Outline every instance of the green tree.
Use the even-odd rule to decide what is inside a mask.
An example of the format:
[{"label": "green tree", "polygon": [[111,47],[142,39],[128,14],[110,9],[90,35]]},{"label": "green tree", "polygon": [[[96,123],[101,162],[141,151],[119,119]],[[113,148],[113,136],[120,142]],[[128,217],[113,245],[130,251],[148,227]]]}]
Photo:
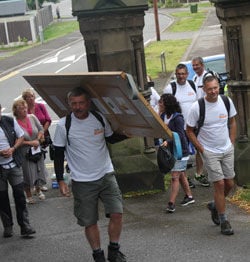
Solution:
[{"label": "green tree", "polygon": [[[27,5],[30,10],[35,10],[36,8],[36,0],[26,0]],[[46,0],[38,0],[38,4],[40,8],[41,8],[43,4],[45,1]],[[58,0],[47,0],[47,2],[57,3],[60,1]]]}]

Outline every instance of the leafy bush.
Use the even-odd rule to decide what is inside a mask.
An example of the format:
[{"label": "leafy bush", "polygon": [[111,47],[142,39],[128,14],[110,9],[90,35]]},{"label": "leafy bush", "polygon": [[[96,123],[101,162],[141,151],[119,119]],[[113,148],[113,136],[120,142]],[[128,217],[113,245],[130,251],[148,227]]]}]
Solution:
[{"label": "leafy bush", "polygon": [[166,0],[165,3],[164,7],[167,8],[178,8],[183,6],[183,4],[178,2],[179,1],[173,0]]}]

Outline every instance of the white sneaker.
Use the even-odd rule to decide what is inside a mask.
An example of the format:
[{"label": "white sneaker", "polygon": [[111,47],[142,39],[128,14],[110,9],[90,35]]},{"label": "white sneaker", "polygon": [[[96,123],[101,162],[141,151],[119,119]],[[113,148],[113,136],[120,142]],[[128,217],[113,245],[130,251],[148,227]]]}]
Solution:
[{"label": "white sneaker", "polygon": [[38,194],[39,199],[41,200],[45,200],[46,197],[45,196],[41,190]]},{"label": "white sneaker", "polygon": [[36,187],[33,187],[31,190],[32,195],[37,195]]},{"label": "white sneaker", "polygon": [[27,197],[26,199],[26,203],[29,204],[35,204],[35,200],[31,197]]},{"label": "white sneaker", "polygon": [[48,191],[48,188],[46,186],[42,186],[41,189],[41,191],[46,192]]}]

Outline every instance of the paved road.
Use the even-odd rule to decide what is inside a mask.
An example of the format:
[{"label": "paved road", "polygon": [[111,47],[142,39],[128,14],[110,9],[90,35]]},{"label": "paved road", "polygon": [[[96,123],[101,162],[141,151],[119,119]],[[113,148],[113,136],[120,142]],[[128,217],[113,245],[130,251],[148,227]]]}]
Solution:
[{"label": "paved road", "polygon": [[[212,189],[197,186],[193,192],[196,203],[187,207],[182,207],[178,205],[175,214],[165,214],[164,209],[170,192],[164,192],[151,196],[136,197],[124,200],[124,227],[121,241],[122,249],[127,256],[129,262],[232,262],[246,262],[250,260],[249,238],[250,232],[250,222],[249,215],[238,207],[228,203],[228,215],[235,232],[234,236],[224,236],[220,234],[220,229],[211,222],[209,213],[206,208],[206,204],[212,198]],[[31,221],[38,233],[31,239],[24,239],[20,238],[18,225],[14,227],[15,233],[13,237],[9,239],[0,238],[0,253],[2,262],[42,262],[47,261],[52,262],[87,262],[92,260],[89,247],[83,235],[83,230],[78,226],[72,213],[72,198],[62,198],[56,189],[51,189],[47,194],[47,199],[29,207]],[[214,10],[209,15],[201,31],[194,33],[192,47],[186,55],[187,58],[192,53],[203,56],[214,50],[223,51],[222,36],[219,27],[215,25],[219,22],[215,20]],[[100,228],[102,235],[103,248],[105,249],[108,242],[107,227],[107,221],[101,211],[100,222]],[[208,31],[215,37],[213,42],[207,40]],[[180,193],[177,203],[182,200],[183,193]],[[194,170],[189,170],[191,176]],[[168,37],[167,31],[164,37]]]}]

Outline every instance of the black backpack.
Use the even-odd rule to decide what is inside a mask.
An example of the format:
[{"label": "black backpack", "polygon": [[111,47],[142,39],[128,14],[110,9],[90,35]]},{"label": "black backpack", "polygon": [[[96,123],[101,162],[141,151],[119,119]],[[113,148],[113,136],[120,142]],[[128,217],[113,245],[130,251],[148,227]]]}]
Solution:
[{"label": "black backpack", "polygon": [[[175,81],[170,83],[172,88],[172,95],[174,95],[175,97],[176,91],[176,87],[177,89],[176,82]],[[194,82],[191,80],[187,80],[192,88],[195,92],[196,94],[197,92],[196,87]]]},{"label": "black backpack", "polygon": [[[219,94],[224,94],[224,90],[227,83],[227,77],[228,79],[227,73],[218,73],[212,70],[209,70],[209,67],[207,70],[207,73],[204,74],[203,79],[207,74],[211,74],[211,75],[216,77],[218,81],[219,85]],[[194,82],[196,82],[197,78],[197,74],[194,79]]]},{"label": "black backpack", "polygon": [[[199,110],[199,118],[197,122],[197,129],[196,127],[195,132],[196,136],[197,136],[199,132],[201,127],[203,126],[205,118],[205,103],[204,98],[200,98],[199,100],[198,98]],[[224,95],[220,95],[224,103],[228,113],[228,117],[229,119],[230,103],[228,97]],[[228,125],[229,127],[229,122]]]}]

